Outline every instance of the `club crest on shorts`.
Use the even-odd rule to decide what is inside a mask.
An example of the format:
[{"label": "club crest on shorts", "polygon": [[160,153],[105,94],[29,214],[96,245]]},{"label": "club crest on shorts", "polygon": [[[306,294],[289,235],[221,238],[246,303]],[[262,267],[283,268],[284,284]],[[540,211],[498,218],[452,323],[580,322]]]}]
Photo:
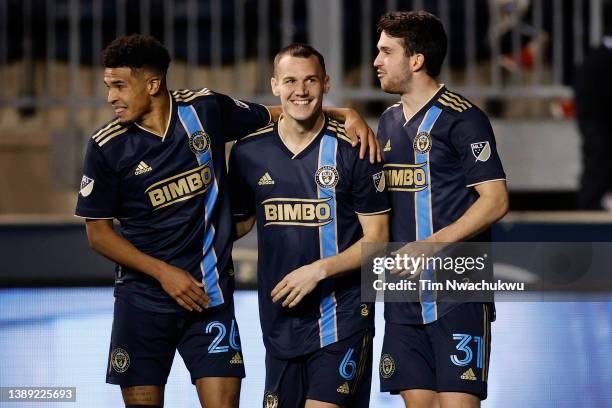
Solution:
[{"label": "club crest on shorts", "polygon": [[279,400],[278,395],[268,391],[266,391],[264,395],[263,407],[266,408],[277,408],[278,406]]},{"label": "club crest on shorts", "polygon": [[413,148],[416,153],[423,154],[427,153],[431,150],[432,144],[432,139],[429,133],[421,131],[417,134],[414,140],[413,144]]},{"label": "club crest on shorts", "polygon": [[191,151],[195,154],[201,154],[209,150],[211,142],[210,137],[206,132],[202,131],[197,131],[189,136],[189,146]]},{"label": "club crest on shorts", "polygon": [[380,171],[382,172],[377,173],[372,176],[374,184],[376,191],[381,192],[385,191],[386,182],[385,178],[384,171]]},{"label": "club crest on shorts", "polygon": [[128,352],[121,348],[115,348],[111,354],[111,365],[114,370],[119,373],[125,372],[129,368],[130,362],[130,358]]},{"label": "club crest on shorts", "polygon": [[318,186],[322,188],[330,188],[328,189],[334,188],[337,184],[339,180],[339,174],[335,167],[327,165],[321,167],[316,171],[315,176],[315,180]]},{"label": "club crest on shorts", "polygon": [[486,142],[471,143],[471,149],[473,154],[477,161],[486,162],[490,158],[491,154],[491,150],[489,142],[485,141]]},{"label": "club crest on shorts", "polygon": [[394,375],[396,369],[396,365],[394,359],[388,354],[383,354],[380,361],[380,365],[379,369],[381,378],[387,379]]},{"label": "club crest on shorts", "polygon": [[89,178],[85,175],[83,175],[81,180],[79,193],[80,193],[82,197],[86,197],[90,195],[93,190],[94,184],[94,179]]}]

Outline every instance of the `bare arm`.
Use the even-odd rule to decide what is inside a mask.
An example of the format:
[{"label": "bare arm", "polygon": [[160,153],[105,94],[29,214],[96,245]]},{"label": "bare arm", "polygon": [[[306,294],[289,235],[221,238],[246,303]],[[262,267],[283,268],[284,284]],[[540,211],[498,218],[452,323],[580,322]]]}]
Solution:
[{"label": "bare arm", "polygon": [[433,234],[426,241],[440,243],[445,243],[460,242],[468,239],[476,235],[484,230],[500,219],[508,212],[509,204],[508,193],[505,181],[501,180],[482,183],[474,186],[480,197],[474,203],[458,220]]},{"label": "bare arm", "polygon": [[256,220],[256,216],[252,215],[249,219],[235,223],[236,229],[236,236],[234,240],[237,240],[241,238],[245,235],[249,233],[253,227]]},{"label": "bare arm", "polygon": [[210,299],[202,289],[203,284],[197,281],[187,272],[148,255],[139,250],[115,231],[111,219],[92,220],[88,219],[86,225],[87,235],[90,247],[102,255],[117,263],[151,276],[160,282],[164,290],[184,308],[190,311],[196,310],[200,311],[208,305]]},{"label": "bare arm", "polygon": [[[364,160],[367,149],[369,149],[369,157],[371,163],[382,161],[382,151],[375,134],[358,112],[349,108],[324,107],[323,109],[326,114],[344,124],[347,135],[352,141],[353,148],[361,141],[360,151],[359,158]],[[281,106],[266,106],[273,122],[278,121],[282,112]]]},{"label": "bare arm", "polygon": [[272,291],[271,295],[274,302],[284,299],[283,306],[294,307],[309,293],[313,290],[320,281],[327,278],[339,276],[360,266],[362,251],[362,243],[371,242],[387,242],[389,235],[389,215],[387,213],[374,215],[358,215],[365,236],[351,246],[337,255],[321,259],[292,271],[281,280]]}]

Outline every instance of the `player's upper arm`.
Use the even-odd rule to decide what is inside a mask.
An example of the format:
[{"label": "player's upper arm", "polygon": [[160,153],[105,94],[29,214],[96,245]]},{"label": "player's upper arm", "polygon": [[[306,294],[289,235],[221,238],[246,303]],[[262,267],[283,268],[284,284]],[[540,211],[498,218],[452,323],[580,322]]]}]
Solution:
[{"label": "player's upper arm", "polygon": [[244,160],[240,151],[241,147],[238,143],[232,147],[230,155],[228,170],[230,185],[230,193],[233,219],[237,223],[247,220],[255,215],[255,198],[254,193],[246,178],[247,177],[246,168],[243,162],[240,162]]},{"label": "player's upper arm", "polygon": [[484,182],[473,186],[481,198],[487,198],[491,205],[498,213],[498,218],[500,218],[507,213],[509,206],[509,201],[508,192],[505,180],[498,180],[494,181]]},{"label": "player's upper arm", "polygon": [[105,241],[109,234],[116,234],[116,233],[113,227],[113,223],[112,219],[86,219],[86,229],[88,240],[90,247],[95,249],[101,242]]},{"label": "player's upper arm", "polygon": [[370,215],[388,212],[390,211],[390,203],[386,186],[386,182],[384,173],[381,163],[376,163],[372,164],[367,160],[359,160],[356,152],[351,152],[352,156],[352,168],[349,170],[352,174],[352,192],[354,207],[354,211],[358,214]]},{"label": "player's upper arm", "polygon": [[248,218],[241,221],[235,221],[235,234],[234,241],[239,239],[250,232],[254,225],[257,217],[253,215]]},{"label": "player's upper arm", "polygon": [[450,140],[454,147],[458,153],[465,176],[465,183],[468,188],[482,182],[497,180],[505,180],[506,176],[499,156],[493,131],[490,123],[483,113],[475,109],[470,110],[461,114],[451,129]]},{"label": "player's upper arm", "polygon": [[238,100],[222,94],[216,94],[221,112],[221,119],[226,141],[227,142],[239,139],[270,123],[271,119],[270,113],[265,106],[255,103]]},{"label": "player's upper arm", "polygon": [[387,242],[389,239],[389,213],[370,215],[358,214],[358,218],[363,230],[365,242]]}]

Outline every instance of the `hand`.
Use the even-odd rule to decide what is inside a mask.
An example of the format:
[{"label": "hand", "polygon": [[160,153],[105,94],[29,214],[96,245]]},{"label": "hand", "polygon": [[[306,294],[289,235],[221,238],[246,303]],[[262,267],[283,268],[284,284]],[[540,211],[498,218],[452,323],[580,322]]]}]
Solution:
[{"label": "hand", "polygon": [[271,292],[272,300],[275,303],[284,298],[282,306],[292,308],[296,306],[301,300],[315,288],[318,282],[325,278],[325,273],[319,260],[311,264],[303,266],[286,275],[276,286]]},{"label": "hand", "polygon": [[195,311],[202,312],[204,308],[208,307],[210,299],[203,289],[203,283],[199,282],[190,274],[184,270],[165,263],[164,263],[159,275],[159,281],[166,292],[182,307],[189,311]]},{"label": "hand", "polygon": [[381,146],[372,130],[361,116],[354,109],[347,109],[345,117],[344,125],[348,136],[352,141],[353,148],[361,141],[360,153],[359,154],[360,159],[364,159],[366,151],[369,147],[370,158],[370,162],[373,163],[382,161]]},{"label": "hand", "polygon": [[427,240],[422,240],[409,243],[395,251],[391,252],[391,256],[396,257],[398,254],[401,258],[401,267],[390,270],[391,274],[401,277],[409,276],[409,279],[415,279],[420,277],[422,271],[426,266],[425,264],[428,258],[435,255],[444,248],[444,245],[426,241]]}]

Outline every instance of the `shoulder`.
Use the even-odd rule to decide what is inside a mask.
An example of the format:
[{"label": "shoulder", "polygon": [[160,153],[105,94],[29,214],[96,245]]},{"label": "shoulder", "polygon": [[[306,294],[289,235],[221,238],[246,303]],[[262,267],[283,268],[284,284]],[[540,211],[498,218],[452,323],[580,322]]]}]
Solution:
[{"label": "shoulder", "polygon": [[391,105],[386,108],[381,115],[379,121],[379,129],[383,126],[390,125],[394,126],[398,123],[403,126],[405,120],[402,103],[403,102],[399,101]]},{"label": "shoulder", "polygon": [[114,119],[106,123],[102,126],[95,130],[91,136],[90,143],[101,148],[105,148],[110,145],[116,143],[117,140],[122,140],[131,127],[130,125],[123,125],[119,123],[118,119]]},{"label": "shoulder", "polygon": [[338,147],[346,148],[347,147],[352,148],[351,140],[347,135],[346,130],[344,124],[330,118],[326,126],[325,134],[335,137],[338,141]]},{"label": "shoulder", "polygon": [[237,141],[234,148],[238,148],[241,146],[245,145],[259,142],[266,139],[271,136],[275,134],[275,122],[273,122],[261,128],[260,128],[253,132],[248,134],[242,138]]},{"label": "shoulder", "polygon": [[173,99],[178,105],[195,104],[203,102],[217,101],[218,94],[216,94],[212,91],[207,88],[202,88],[194,90],[187,89],[171,90],[170,93]]},{"label": "shoulder", "polygon": [[466,98],[459,94],[445,89],[443,93],[440,94],[436,101],[436,105],[451,116],[457,123],[473,126],[490,126],[489,120],[485,113]]}]

